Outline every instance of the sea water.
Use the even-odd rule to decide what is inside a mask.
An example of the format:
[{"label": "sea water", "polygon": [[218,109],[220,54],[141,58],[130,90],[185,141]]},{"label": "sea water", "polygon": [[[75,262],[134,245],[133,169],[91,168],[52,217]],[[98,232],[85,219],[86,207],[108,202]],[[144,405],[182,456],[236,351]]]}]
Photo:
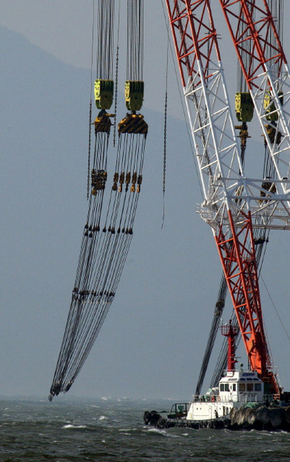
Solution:
[{"label": "sea water", "polygon": [[0,461],[11,462],[37,462],[48,461],[65,462],[106,461],[110,462],[145,461],[158,462],[162,461],[171,462],[193,461],[206,462],[211,461],[222,462],[265,462],[290,461],[290,434],[283,432],[249,431],[238,431],[203,429],[172,428],[159,430],[143,425],[143,411],[155,409],[159,411],[170,408],[169,402],[134,401],[126,399],[111,399],[87,400],[69,399],[65,396],[59,396],[50,403],[45,399],[0,399]]}]

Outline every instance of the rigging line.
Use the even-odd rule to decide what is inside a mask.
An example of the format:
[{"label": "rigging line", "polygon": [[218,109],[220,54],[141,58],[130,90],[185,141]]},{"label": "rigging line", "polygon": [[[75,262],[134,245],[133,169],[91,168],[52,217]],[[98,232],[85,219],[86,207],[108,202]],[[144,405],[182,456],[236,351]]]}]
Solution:
[{"label": "rigging line", "polygon": [[286,329],[280,316],[276,306],[271,296],[267,286],[262,276],[260,276],[261,278],[268,295],[271,302],[274,308],[279,320],[284,331],[289,341],[290,341],[290,337]]},{"label": "rigging line", "polygon": [[[122,191],[116,191],[116,199],[114,203],[114,208],[111,212],[111,214],[109,224],[109,230],[112,230],[112,228],[115,228],[118,215],[120,207],[120,203],[122,203]],[[121,188],[121,183],[120,186]]]},{"label": "rigging line", "polygon": [[[90,196],[89,207],[86,224],[84,230],[76,278],[77,290],[73,290],[70,309],[64,336],[51,390],[51,396],[58,394],[60,390],[67,391],[83,364],[103,323],[113,299],[107,291],[107,287],[117,287],[133,235],[125,233],[117,236],[111,228],[119,218],[121,224],[133,219],[135,214],[134,200],[134,196],[125,194],[124,187],[128,189],[128,181],[124,184],[125,173],[129,168],[129,174],[133,164],[139,165],[139,156],[143,165],[144,152],[140,152],[140,144],[135,146],[132,139],[125,137],[124,143],[120,140],[117,158],[117,162],[122,168],[118,175],[123,174],[119,182],[120,186],[119,192],[113,190],[116,199],[111,203],[112,190],[110,197],[109,208],[106,215],[106,220],[110,218],[109,228],[104,237],[95,233],[95,224],[100,222],[100,217],[104,194],[104,190],[98,190]],[[107,142],[99,132],[95,139],[94,167],[102,167],[106,162]],[[108,11],[101,10],[102,26],[109,30],[110,23]],[[103,43],[101,51],[107,51],[111,44],[109,36],[109,41]],[[90,289],[104,289],[98,296]],[[109,5],[100,0],[99,7]],[[100,58],[101,72],[104,64]],[[98,45],[102,39],[99,35]]]},{"label": "rigging line", "polygon": [[126,63],[126,78],[128,81],[129,77],[129,51],[130,53],[129,46],[129,1],[127,0],[127,49],[126,58],[127,56]]},{"label": "rigging line", "polygon": [[135,81],[142,80],[143,74],[143,54],[144,16],[143,12],[144,8],[143,0],[127,0],[127,71],[126,75],[128,80]]},{"label": "rigging line", "polygon": [[[86,280],[87,280],[89,276],[91,271],[88,272],[88,262],[93,260],[93,257],[95,253],[95,249],[100,239],[99,234],[93,231],[94,227],[90,226],[87,223],[84,232],[84,238],[86,246],[80,255],[79,261],[81,262],[78,268],[75,285],[75,287],[81,290],[85,289]],[[88,242],[91,240],[93,242]],[[91,232],[92,236],[90,237]]]},{"label": "rigging line", "polygon": [[72,353],[70,360],[70,366],[67,372],[67,376],[73,375],[81,356],[82,356],[83,352],[90,340],[91,332],[95,328],[97,316],[99,309],[99,305],[97,302],[96,307],[90,300],[86,300],[83,305],[83,311],[85,315],[79,324],[80,328],[78,332],[78,336],[77,341],[74,346],[74,350]]},{"label": "rigging line", "polygon": [[120,198],[120,193],[119,189],[121,185],[117,186],[118,189],[114,190],[111,190],[111,195],[113,198],[113,202],[112,200],[110,211],[108,208],[107,213],[105,227],[104,229],[111,229],[112,226],[115,221],[115,216],[117,215],[119,207],[121,196]]},{"label": "rigging line", "polygon": [[164,114],[164,142],[163,163],[163,207],[162,222],[161,229],[163,229],[165,217],[165,197],[166,175],[166,166],[167,144],[167,116],[168,94],[168,61],[169,49],[169,45],[167,42],[166,63],[166,68],[165,89],[165,93]]},{"label": "rigging line", "polygon": [[114,233],[113,237],[112,242],[113,243],[109,253],[107,255],[106,263],[107,263],[106,267],[103,268],[102,275],[102,280],[100,281],[101,287],[101,289],[105,291],[106,283],[109,276],[111,272],[116,250],[118,243],[118,239],[119,235]]},{"label": "rigging line", "polygon": [[[53,383],[54,384],[56,383],[57,379],[62,381],[64,377],[69,366],[70,352],[72,350],[73,342],[74,338],[72,334],[75,321],[71,320],[72,309],[70,308],[69,316],[68,317],[65,332],[62,343],[56,369],[54,376]],[[72,303],[71,306],[72,308]]]},{"label": "rigging line", "polygon": [[98,261],[98,265],[95,267],[93,275],[94,275],[95,287],[99,292],[102,290],[104,273],[107,271],[107,268],[109,264],[109,259],[114,247],[115,235],[113,234],[108,230],[107,229],[104,244],[101,250]]},{"label": "rigging line", "polygon": [[103,287],[107,294],[111,292],[111,288],[114,284],[118,276],[119,270],[120,265],[122,261],[121,257],[123,253],[127,238],[127,234],[119,233],[115,237],[115,247],[113,250],[110,261],[110,264],[103,283]]},{"label": "rigging line", "polygon": [[105,282],[107,292],[114,297],[116,290],[119,283],[122,272],[127,256],[129,250],[130,244],[132,238],[132,234],[122,233],[118,233],[116,237],[116,247],[112,256],[112,260],[109,269],[112,271],[108,272]]},{"label": "rigging line", "polygon": [[119,151],[120,159],[120,167],[119,165],[120,171],[120,175],[121,173],[125,174],[127,169],[128,159],[129,156],[130,158],[130,139],[127,135],[125,132],[125,134],[121,134],[121,139],[120,137],[119,141],[123,139],[124,140],[121,151],[120,149]]},{"label": "rigging line", "polygon": [[93,90],[93,70],[94,52],[95,33],[95,0],[92,1],[93,7],[92,15],[93,21],[92,19],[91,46],[91,69],[90,80],[91,78],[90,85],[90,95],[92,100]]},{"label": "rigging line", "polygon": [[95,31],[94,27],[95,19],[95,9],[94,0],[93,0],[92,5],[93,3],[93,10],[92,15],[93,19],[92,24],[91,50],[91,59],[90,80],[90,93],[89,114],[89,131],[88,152],[88,162],[87,183],[87,201],[89,198],[89,192],[90,172],[90,168],[91,146],[91,138],[92,116],[92,111],[93,79],[93,68],[94,46],[94,39]]},{"label": "rigging line", "polygon": [[112,285],[110,286],[110,290],[114,293],[116,293],[121,277],[127,258],[131,243],[133,236],[132,234],[124,234],[122,238],[123,238],[123,250],[119,260],[118,265],[116,268],[115,275],[114,279],[112,281]]},{"label": "rigging line", "polygon": [[112,53],[114,40],[113,35],[113,30],[115,1],[113,0],[107,1],[99,0],[98,5],[98,13],[97,17],[98,21],[98,38],[97,43],[98,47],[97,54],[98,58],[96,63],[97,79],[112,79],[113,57]]},{"label": "rigging line", "polygon": [[89,250],[88,254],[86,256],[86,265],[82,280],[82,287],[79,288],[82,290],[89,290],[90,288],[91,273],[92,274],[91,268],[93,267],[94,261],[94,256],[96,252],[96,245],[99,241],[98,236],[100,236],[93,233],[92,232],[92,236],[87,238],[92,241]]},{"label": "rigging line", "polygon": [[76,369],[73,377],[75,378],[85,361],[93,345],[100,330],[107,315],[111,303],[107,303],[106,300],[102,299],[103,300],[99,300],[102,302],[102,306],[101,311],[100,313],[101,317],[99,317],[96,324],[89,334],[89,336],[80,353],[81,359],[77,368]]},{"label": "rigging line", "polygon": [[121,171],[121,165],[122,153],[124,149],[122,144],[126,142],[126,138],[124,135],[123,137],[121,133],[118,133],[118,140],[117,151],[117,155],[115,163],[115,172],[117,172]]},{"label": "rigging line", "polygon": [[[87,329],[87,325],[88,319],[92,318],[94,306],[91,302],[91,294],[87,294],[89,295],[78,296],[78,298],[75,302],[75,305],[80,305],[78,323],[76,327],[74,347],[74,351],[71,354],[71,360],[75,356],[77,348],[79,348],[79,344],[80,340],[84,337],[84,333]],[[73,309],[75,311],[74,306]],[[88,307],[89,304],[89,309]]]},{"label": "rigging line", "polygon": [[115,243],[116,245],[111,257],[110,265],[107,272],[105,276],[106,276],[103,282],[103,291],[112,298],[114,294],[112,292],[112,287],[115,281],[118,274],[118,270],[120,265],[120,253],[122,252],[124,245],[124,241],[126,237],[124,233],[118,233],[115,237]]},{"label": "rigging line", "polygon": [[[76,362],[76,356],[79,356],[79,352],[75,351],[79,342],[79,326],[82,318],[87,318],[83,314],[85,307],[83,300],[78,302],[77,310],[74,309],[75,303],[72,301],[70,313],[68,318],[68,322],[66,328],[62,346],[62,354],[60,356],[56,370],[54,384],[57,377],[62,379],[63,381],[69,368],[71,371],[71,362],[74,357]],[[76,310],[76,316],[73,316],[73,314]],[[54,391],[58,389],[58,385],[54,390]]]},{"label": "rigging line", "polygon": [[[70,379],[69,384],[71,385],[78,371],[81,367],[91,348],[93,341],[103,322],[103,319],[107,312],[111,303],[106,303],[106,307],[100,309],[98,306],[96,310],[88,316],[87,309],[88,303],[91,305],[90,312],[92,312],[92,306],[91,297],[90,299],[78,302],[77,317],[72,321],[70,330],[71,334],[66,346],[65,351],[67,359],[64,363],[63,369],[61,373],[62,381],[62,389],[66,392],[66,382],[72,373],[72,379]],[[121,265],[117,265],[116,272],[117,272],[117,276],[112,275],[113,279],[110,284],[111,285],[113,281],[114,286],[118,285],[119,276],[121,275],[120,270],[123,265],[124,258],[122,260]],[[89,338],[89,341],[87,341],[82,345],[83,338]],[[94,327],[94,333],[91,332],[91,327]],[[115,251],[110,256],[114,258]],[[108,271],[112,265],[109,265]],[[84,323],[86,324],[85,329],[84,328]],[[77,364],[78,364],[77,369],[75,369]],[[81,358],[80,363],[79,358]]]},{"label": "rigging line", "polygon": [[[125,148],[121,154],[122,160],[122,164],[119,175],[119,187],[117,186],[118,189],[115,191],[115,198],[110,218],[110,225],[115,226],[115,223],[117,218],[120,205],[122,189],[124,185],[125,169],[126,165],[125,160],[125,155],[126,151]],[[120,153],[119,147],[121,146],[118,142],[118,152]],[[117,168],[115,171],[117,172]],[[116,160],[119,161],[119,159]],[[128,144],[127,142],[126,145]]]},{"label": "rigging line", "polygon": [[162,0],[160,0],[163,9],[163,13],[165,25],[167,32],[168,42],[170,46],[171,53],[171,57],[173,65],[176,81],[179,94],[179,101],[181,101],[181,105],[183,114],[183,119],[185,123],[186,128],[189,141],[191,148],[191,152],[194,163],[195,168],[201,195],[203,198],[203,190],[198,166],[197,165],[196,156],[194,155],[195,149],[193,144],[193,140],[191,135],[191,131],[187,117],[185,106],[184,97],[181,90],[180,80],[178,76],[178,72],[177,65],[175,57],[175,53],[173,49],[173,45],[171,39],[171,33],[169,29],[169,26],[167,18],[167,13],[165,9],[165,2]]},{"label": "rigging line", "polygon": [[115,147],[116,141],[117,121],[117,117],[118,97],[118,93],[119,73],[119,50],[120,30],[120,0],[118,3],[118,11],[117,32],[117,43],[116,52],[115,73],[115,96],[114,117],[113,138],[113,147]]},{"label": "rigging line", "polygon": [[136,196],[138,194],[136,191],[134,192],[129,191],[129,201],[128,199],[126,214],[124,220],[124,225],[127,230],[131,227],[132,229],[133,227],[133,225],[135,212]]},{"label": "rigging line", "polygon": [[90,179],[90,173],[91,155],[91,136],[92,118],[92,98],[90,99],[89,108],[89,132],[88,151],[88,161],[87,180],[87,200],[89,200]]},{"label": "rigging line", "polygon": [[91,262],[93,254],[94,246],[94,241],[93,237],[94,236],[90,237],[91,229],[87,229],[85,235],[86,240],[87,238],[88,244],[86,248],[86,253],[83,258],[84,261],[83,261],[81,278],[84,285],[83,289],[86,289],[86,284],[89,274],[90,274]]},{"label": "rigging line", "polygon": [[107,260],[112,242],[112,237],[111,232],[107,231],[104,233],[102,233],[103,239],[95,259],[95,263],[94,268],[91,275],[91,279],[92,285],[94,290],[98,292],[101,290],[101,285],[102,275],[105,270],[106,264],[107,264]]},{"label": "rigging line", "polygon": [[71,361],[75,362],[80,354],[82,347],[80,349],[80,342],[89,334],[91,327],[90,327],[92,323],[95,319],[97,314],[98,308],[99,299],[95,297],[95,293],[91,292],[87,297],[80,301],[82,308],[77,328],[78,329],[75,335],[74,350],[71,355]]},{"label": "rigging line", "polygon": [[[263,244],[261,253],[260,258],[260,264],[258,261],[258,265],[259,277],[261,276],[261,272],[265,257],[267,248],[267,247],[268,246]],[[265,232],[265,243],[268,244],[269,240],[269,238],[270,230],[267,231],[267,237]]]},{"label": "rigging line", "polygon": [[103,228],[103,232],[105,232],[104,230],[108,229],[107,228],[109,217],[109,213],[112,207],[114,207],[114,205],[110,205],[115,202],[116,198],[116,194],[113,194],[117,191],[113,191],[112,186],[111,188],[109,199],[109,201],[108,205],[105,219]]},{"label": "rigging line", "polygon": [[[78,328],[74,331],[71,331],[71,336],[70,336],[68,344],[70,343],[68,351],[66,353],[65,361],[63,366],[62,379],[63,381],[62,386],[63,390],[65,388],[65,384],[69,375],[70,375],[73,367],[74,367],[74,363],[79,354],[79,350],[78,346],[80,342],[80,337]],[[78,304],[78,308],[82,311],[84,311],[83,301],[79,301]],[[80,325],[80,322],[78,322],[78,326]]]},{"label": "rigging line", "polygon": [[75,287],[79,288],[79,286],[83,278],[83,274],[85,270],[85,266],[86,256],[89,251],[89,249],[90,245],[88,236],[86,235],[87,231],[86,224],[83,231],[83,236],[82,240],[81,249],[79,256],[77,269],[75,281]]},{"label": "rigging line", "polygon": [[[116,288],[116,286],[121,275],[121,270],[126,259],[127,254],[129,249],[128,242],[128,236],[126,232],[124,236],[122,233],[118,240],[119,241],[114,251],[113,259],[110,266],[111,271],[110,276],[108,275],[107,283],[109,284],[109,288],[112,287],[112,283]],[[126,229],[126,223],[128,226],[128,221],[133,220],[134,217],[131,218],[133,212],[134,216],[134,200],[133,195],[131,191],[130,192],[125,190],[125,196],[123,200],[123,205],[120,212],[119,219],[119,228],[120,230],[123,220],[124,215],[124,224]],[[131,155],[129,157],[127,166],[129,170],[131,169],[133,160],[131,151]],[[134,143],[130,147],[129,151],[137,150],[135,157],[138,156],[139,149],[138,146],[134,147]],[[126,206],[126,211],[125,215],[123,214]],[[122,242],[123,240],[127,241],[123,244]],[[135,159],[134,163],[138,161]],[[135,135],[129,135],[131,137]],[[126,196],[128,198],[126,201]]]},{"label": "rigging line", "polygon": [[68,375],[72,373],[73,368],[75,368],[77,363],[78,362],[83,350],[86,346],[88,342],[92,331],[95,327],[98,321],[98,314],[100,310],[100,297],[90,297],[84,301],[83,311],[85,314],[81,320],[82,322],[79,323],[78,336],[77,341],[74,347],[74,350],[71,356],[71,361],[70,370],[68,371]]},{"label": "rigging line", "polygon": [[[129,213],[129,208],[131,201],[131,197],[132,195],[130,191],[125,190],[124,193],[123,203],[120,209],[119,213],[119,217],[118,222],[119,220],[119,224],[118,228],[121,228],[123,220],[123,216],[124,218],[124,224],[125,226],[126,218]],[[117,219],[116,222],[117,224]]]}]

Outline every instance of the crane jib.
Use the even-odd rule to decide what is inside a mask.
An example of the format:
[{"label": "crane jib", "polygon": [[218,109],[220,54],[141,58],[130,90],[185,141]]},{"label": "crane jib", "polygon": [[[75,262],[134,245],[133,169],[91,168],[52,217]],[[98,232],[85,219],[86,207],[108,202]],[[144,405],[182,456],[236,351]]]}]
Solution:
[{"label": "crane jib", "polygon": [[[236,110],[238,119],[242,124],[236,127],[229,107],[226,86],[210,1],[165,0],[178,65],[180,73],[196,159],[203,189],[204,199],[199,214],[213,229],[228,289],[231,296],[250,364],[270,386],[275,393],[279,393],[280,387],[274,372],[264,332],[257,271],[260,255],[259,248],[266,240],[265,230],[290,228],[289,162],[290,144],[289,130],[290,120],[287,104],[290,99],[289,73],[283,48],[268,5],[266,0],[255,1],[241,0],[236,2],[220,1],[246,83],[249,90],[240,90],[236,96]],[[252,120],[254,111],[258,117],[267,148],[267,178],[247,178],[245,171],[246,142],[249,135],[247,123]],[[203,367],[205,367],[211,346],[210,340]],[[235,128],[240,130],[241,147],[235,132]],[[240,277],[233,283],[232,272]],[[226,143],[231,136],[231,143]]]}]

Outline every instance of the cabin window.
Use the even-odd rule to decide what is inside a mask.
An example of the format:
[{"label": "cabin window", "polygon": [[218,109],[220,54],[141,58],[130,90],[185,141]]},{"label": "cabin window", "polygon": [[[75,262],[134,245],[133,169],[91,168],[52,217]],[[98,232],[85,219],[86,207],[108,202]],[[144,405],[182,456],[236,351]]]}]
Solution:
[{"label": "cabin window", "polygon": [[245,384],[244,383],[240,383],[239,386],[239,391],[241,392],[245,392]]},{"label": "cabin window", "polygon": [[220,391],[224,391],[224,384],[220,384]]},{"label": "cabin window", "polygon": [[262,386],[261,388],[261,383],[256,383],[255,386],[255,391],[259,392],[260,390],[261,392]]},{"label": "cabin window", "polygon": [[229,391],[229,384],[225,384],[225,391]]},{"label": "cabin window", "polygon": [[236,391],[236,384],[233,384],[233,391]]},{"label": "cabin window", "polygon": [[253,390],[253,383],[248,383],[247,386],[247,390],[248,392],[252,392]]}]

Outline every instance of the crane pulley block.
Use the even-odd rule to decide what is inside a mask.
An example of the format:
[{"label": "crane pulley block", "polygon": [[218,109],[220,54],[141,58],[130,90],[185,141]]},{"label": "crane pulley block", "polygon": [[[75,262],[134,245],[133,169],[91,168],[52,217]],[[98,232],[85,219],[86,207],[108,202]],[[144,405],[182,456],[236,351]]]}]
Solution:
[{"label": "crane pulley block", "polygon": [[103,170],[99,170],[93,169],[91,173],[91,185],[93,189],[92,190],[92,195],[97,195],[97,191],[104,190],[107,179],[107,172]]},{"label": "crane pulley block", "polygon": [[238,92],[235,96],[235,106],[236,116],[239,122],[249,122],[252,120],[254,111],[254,105],[250,93],[246,92]]},{"label": "crane pulley block", "polygon": [[142,81],[133,81],[127,80],[125,84],[125,100],[127,109],[133,111],[139,111],[141,108],[143,103],[144,97],[144,82]]},{"label": "crane pulley block", "polygon": [[279,145],[281,142],[282,138],[282,134],[276,127],[275,121],[272,121],[272,124],[265,125],[266,131],[269,138],[271,144],[274,144]]},{"label": "crane pulley block", "polygon": [[[276,107],[274,101],[273,102],[269,91],[267,91],[264,97],[264,108],[268,114],[266,117],[267,119],[268,120],[273,122],[278,120],[278,112],[276,111]],[[281,105],[283,106],[283,92],[279,91],[278,94],[279,100]]]},{"label": "crane pulley block", "polygon": [[119,134],[122,133],[142,134],[147,135],[148,131],[148,126],[144,119],[144,116],[140,114],[129,114],[123,119],[122,119],[118,125],[118,130]]},{"label": "crane pulley block", "polygon": [[[261,186],[264,190],[268,191],[273,194],[277,193],[276,192],[276,186],[274,182],[270,182],[272,181],[270,179],[266,179],[268,180],[263,181]],[[268,196],[264,191],[260,190],[260,197],[266,197]]]},{"label": "crane pulley block", "polygon": [[114,116],[112,114],[108,114],[105,110],[101,110],[94,122],[95,128],[95,133],[104,132],[109,134],[110,132],[110,128],[112,124],[110,118],[110,117]]},{"label": "crane pulley block", "polygon": [[113,102],[114,90],[114,80],[98,79],[95,82],[94,91],[95,99],[95,103],[98,109],[110,109],[111,106]]}]

